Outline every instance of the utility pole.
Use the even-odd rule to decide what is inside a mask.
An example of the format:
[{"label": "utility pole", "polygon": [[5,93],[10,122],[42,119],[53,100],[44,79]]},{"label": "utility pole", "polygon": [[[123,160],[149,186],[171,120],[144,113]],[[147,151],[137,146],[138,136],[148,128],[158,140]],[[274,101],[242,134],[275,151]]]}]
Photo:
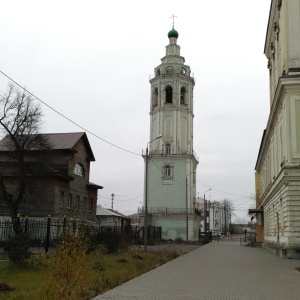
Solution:
[{"label": "utility pole", "polygon": [[208,230],[209,232],[211,228],[210,224],[211,220],[210,214],[211,215],[210,213],[211,203],[209,199],[208,212]]},{"label": "utility pole", "polygon": [[215,231],[215,217],[214,206],[215,202],[213,200],[212,204],[213,206],[213,222],[212,226]]},{"label": "utility pole", "polygon": [[227,218],[226,211],[226,205],[224,202],[224,210],[225,224],[225,237],[227,234],[227,227],[226,216]]},{"label": "utility pole", "polygon": [[113,204],[114,198],[114,194],[112,192],[111,197],[112,197],[111,208],[113,211]]},{"label": "utility pole", "polygon": [[207,216],[208,218],[207,209],[207,203],[205,199],[205,193],[211,190],[212,189],[208,189],[208,190],[204,192],[204,229],[205,239],[205,243],[207,243]]}]

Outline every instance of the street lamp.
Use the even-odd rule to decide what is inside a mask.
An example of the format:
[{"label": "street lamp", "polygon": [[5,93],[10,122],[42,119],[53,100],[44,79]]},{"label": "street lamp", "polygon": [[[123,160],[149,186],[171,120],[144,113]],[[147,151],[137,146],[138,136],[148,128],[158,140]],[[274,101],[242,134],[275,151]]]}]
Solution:
[{"label": "street lamp", "polygon": [[147,143],[146,152],[146,159],[145,180],[145,208],[144,227],[144,251],[147,252],[147,240],[148,236],[147,236],[148,218],[148,202],[147,204],[148,198],[148,145],[152,142],[161,137],[163,136],[161,135],[160,135]]},{"label": "street lamp", "polygon": [[207,235],[206,230],[207,232],[207,204],[205,198],[205,194],[212,189],[208,189],[208,190],[204,192],[204,228],[205,240],[206,242]]},{"label": "street lamp", "polygon": [[188,179],[187,181],[188,176],[196,172],[196,170],[195,170],[190,173],[186,175],[186,242],[188,242]]}]

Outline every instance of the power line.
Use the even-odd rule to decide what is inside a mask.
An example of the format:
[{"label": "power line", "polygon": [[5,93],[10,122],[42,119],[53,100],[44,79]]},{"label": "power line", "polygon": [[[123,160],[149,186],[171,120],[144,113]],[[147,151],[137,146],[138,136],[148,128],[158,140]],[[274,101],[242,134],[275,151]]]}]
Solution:
[{"label": "power line", "polygon": [[[143,197],[145,195],[141,195],[139,196],[138,196],[134,198],[129,199],[119,200],[114,198],[114,201],[123,202],[124,200],[124,202],[128,201],[132,201],[139,198]],[[98,197],[106,199],[111,200],[111,198],[99,195],[101,196]]]},{"label": "power line", "polygon": [[[0,74],[1,73],[11,81],[43,104],[56,113],[68,121],[87,132],[93,136],[110,145],[121,150],[129,153],[134,155],[141,156],[141,155],[114,144],[104,139],[85,128],[69,118],[55,109],[35,95],[22,86],[10,77],[0,70]],[[251,197],[247,197],[232,193],[227,192],[207,185],[198,181],[197,182],[199,183],[214,190],[219,191],[226,194],[237,196],[244,198],[250,198],[247,202],[253,199]],[[134,200],[143,196],[143,195],[134,198],[126,200],[115,200],[118,201],[129,201]],[[162,171],[162,169],[158,166],[151,160],[150,161],[158,168]],[[172,180],[182,185],[186,185],[183,183],[179,182],[174,179]],[[99,196],[107,199],[111,199],[103,196]],[[154,185],[156,186],[158,183]]]},{"label": "power line", "polygon": [[110,145],[114,147],[129,153],[135,155],[141,156],[141,155],[134,152],[121,147],[114,144],[100,137],[82,126],[77,123],[58,111],[36,96],[29,91],[7,75],[3,72],[0,70],[1,73],[11,81],[19,87],[21,88],[36,99],[53,111],[62,117],[76,126],[82,129],[87,132],[93,136]]},{"label": "power line", "polygon": [[[139,198],[144,197],[144,194],[141,195],[130,199],[127,199],[121,200],[114,198],[114,201],[123,202],[135,200]],[[148,192],[150,193],[160,182],[160,179]],[[107,197],[99,195],[98,197],[110,200],[112,199],[109,197]]]},{"label": "power line", "polygon": [[212,189],[213,190],[221,192],[227,194],[237,196],[243,198],[249,199],[248,201],[252,200],[253,198],[249,196],[247,197],[248,196],[244,196],[228,192],[218,189],[203,183],[199,181],[196,181],[199,183],[207,187]]},{"label": "power line", "polygon": [[[226,194],[237,196],[244,198],[250,199],[245,202],[241,204],[239,205],[241,205],[254,199],[251,198],[253,197],[248,197],[239,195],[237,194],[226,192],[222,190],[215,188],[205,184],[198,181],[197,182],[199,183],[206,186],[207,187],[211,188],[213,190],[219,191]],[[150,160],[160,171],[163,171],[154,161]],[[178,181],[176,181],[173,177],[173,181],[174,181],[182,185],[184,185],[186,184]]]}]

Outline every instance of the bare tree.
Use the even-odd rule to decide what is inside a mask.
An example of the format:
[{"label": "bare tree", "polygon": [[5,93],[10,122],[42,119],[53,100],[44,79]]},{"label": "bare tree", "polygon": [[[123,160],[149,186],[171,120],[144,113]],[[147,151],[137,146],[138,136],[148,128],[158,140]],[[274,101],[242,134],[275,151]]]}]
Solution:
[{"label": "bare tree", "polygon": [[[42,150],[48,150],[50,146],[44,136],[39,133],[41,124],[42,114],[40,106],[36,103],[31,95],[12,84],[9,84],[6,93],[0,94],[0,130],[4,133],[5,137],[1,142],[1,152],[6,153],[2,159],[2,163],[5,167],[0,168],[0,199],[6,204],[13,222],[15,233],[18,230],[16,222],[19,210],[19,206],[29,192],[28,175],[35,171],[33,165],[36,165],[43,160],[44,155]],[[11,168],[9,172],[13,174],[13,182],[7,180],[7,168]]]},{"label": "bare tree", "polygon": [[[220,206],[224,209],[225,221],[225,233],[229,227],[230,230],[231,224],[231,218],[235,215],[234,212],[234,205],[232,201],[228,199],[224,199],[224,200],[220,202]],[[228,225],[227,221],[228,219],[229,223]]]}]

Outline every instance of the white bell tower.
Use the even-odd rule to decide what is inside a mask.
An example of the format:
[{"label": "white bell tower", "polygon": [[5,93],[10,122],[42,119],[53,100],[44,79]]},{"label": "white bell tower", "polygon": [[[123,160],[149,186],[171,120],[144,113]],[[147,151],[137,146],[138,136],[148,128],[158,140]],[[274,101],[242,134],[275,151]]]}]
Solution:
[{"label": "white bell tower", "polygon": [[190,66],[186,65],[184,57],[180,56],[180,47],[177,43],[179,33],[173,28],[168,32],[169,43],[166,47],[166,54],[161,60],[161,64],[154,69],[154,77],[150,80],[151,88],[150,115],[150,139],[148,160],[148,166],[145,170],[148,179],[147,192],[148,224],[162,227],[162,237],[168,239],[197,240],[200,218],[195,206],[196,196],[196,169],[198,162],[193,150],[193,90],[195,82],[191,74]]}]

